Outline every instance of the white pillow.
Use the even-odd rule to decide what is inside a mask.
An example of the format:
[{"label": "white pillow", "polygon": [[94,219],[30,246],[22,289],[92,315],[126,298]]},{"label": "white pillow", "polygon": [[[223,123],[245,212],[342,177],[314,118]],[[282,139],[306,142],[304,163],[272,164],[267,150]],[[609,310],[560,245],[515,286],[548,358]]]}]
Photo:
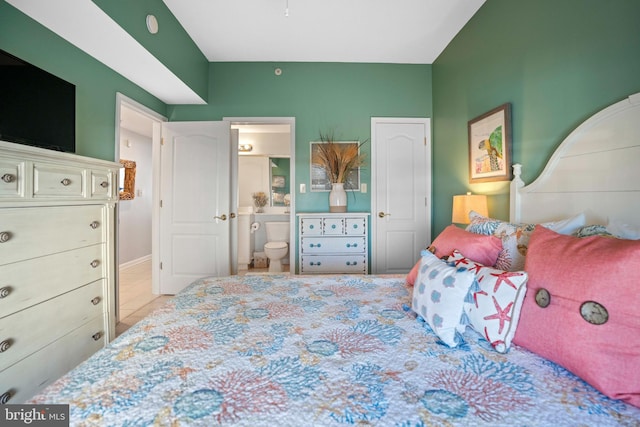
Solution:
[{"label": "white pillow", "polygon": [[456,249],[447,260],[459,268],[465,268],[475,273],[478,285],[469,290],[469,296],[464,303],[464,316],[463,323],[467,323],[477,332],[484,336],[497,352],[504,353],[508,351],[516,331],[521,309],[526,292],[527,273],[523,271],[508,272],[485,266],[467,258]]},{"label": "white pillow", "polygon": [[584,211],[572,217],[557,221],[543,223],[539,224],[560,234],[569,235],[573,234],[577,229],[586,225],[586,217]]},{"label": "white pillow", "polygon": [[640,227],[633,226],[619,221],[613,220],[609,220],[606,227],[606,231],[619,238],[633,240],[640,240]]},{"label": "white pillow", "polygon": [[414,287],[412,303],[412,308],[418,315],[422,316],[439,338],[448,346],[455,347],[462,341],[457,332],[464,329],[461,320],[463,312],[464,299],[475,279],[475,275],[470,271],[454,267],[441,260],[429,251],[423,251],[418,274]]}]

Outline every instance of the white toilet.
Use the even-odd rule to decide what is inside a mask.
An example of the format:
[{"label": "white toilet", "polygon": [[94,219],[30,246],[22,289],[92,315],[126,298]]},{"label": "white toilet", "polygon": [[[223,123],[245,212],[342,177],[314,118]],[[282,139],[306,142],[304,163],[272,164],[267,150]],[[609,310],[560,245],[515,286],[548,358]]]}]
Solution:
[{"label": "white toilet", "polygon": [[264,246],[264,251],[269,261],[269,272],[282,272],[282,265],[281,260],[288,255],[288,245],[290,234],[289,222],[281,221],[283,222],[265,222],[267,242]]}]

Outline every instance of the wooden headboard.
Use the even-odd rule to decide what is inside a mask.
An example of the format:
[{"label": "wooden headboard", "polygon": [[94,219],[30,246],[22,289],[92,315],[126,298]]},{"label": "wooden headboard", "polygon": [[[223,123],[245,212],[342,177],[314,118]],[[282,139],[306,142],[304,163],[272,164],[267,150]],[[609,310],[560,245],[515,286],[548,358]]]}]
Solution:
[{"label": "wooden headboard", "polygon": [[587,218],[587,224],[606,224],[610,219],[640,228],[640,93],[637,93],[600,111],[581,124],[565,139],[552,156],[539,177],[527,186],[521,179],[521,165],[515,163],[510,192],[510,222],[536,223],[559,220],[584,212]]}]

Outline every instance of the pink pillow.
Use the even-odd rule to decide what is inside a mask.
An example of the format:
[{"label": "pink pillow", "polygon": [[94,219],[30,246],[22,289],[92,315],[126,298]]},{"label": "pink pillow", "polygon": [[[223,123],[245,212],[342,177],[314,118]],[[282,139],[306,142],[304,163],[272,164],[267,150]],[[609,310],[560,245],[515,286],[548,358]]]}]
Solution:
[{"label": "pink pillow", "polygon": [[514,342],[563,366],[608,396],[640,407],[640,313],[640,241],[614,239],[597,236],[578,238],[559,234],[538,225],[530,238],[525,268],[529,276],[528,286]]},{"label": "pink pillow", "polygon": [[[494,265],[498,256],[502,249],[502,241],[498,237],[472,233],[459,228],[454,225],[448,225],[436,238],[430,247],[438,258],[445,258],[451,255],[456,248],[468,258],[481,264],[486,265]],[[420,261],[418,261],[407,276],[406,283],[412,286],[417,278]]]},{"label": "pink pillow", "polygon": [[490,266],[494,265],[502,248],[502,241],[498,237],[478,234],[466,231],[453,225],[449,225],[437,236],[432,245],[435,249],[435,255],[440,258],[450,256],[456,248],[466,257],[481,264]]}]

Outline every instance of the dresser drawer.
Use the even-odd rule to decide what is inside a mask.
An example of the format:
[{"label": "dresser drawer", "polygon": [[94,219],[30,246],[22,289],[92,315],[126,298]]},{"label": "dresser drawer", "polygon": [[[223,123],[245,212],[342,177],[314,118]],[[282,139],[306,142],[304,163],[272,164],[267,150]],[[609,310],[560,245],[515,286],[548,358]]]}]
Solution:
[{"label": "dresser drawer", "polygon": [[300,251],[303,253],[314,254],[361,253],[365,253],[367,249],[365,237],[334,237],[330,238],[316,237],[305,237],[301,239],[301,244]]},{"label": "dresser drawer", "polygon": [[87,247],[0,266],[0,318],[34,305],[102,278],[106,276],[104,258],[105,244],[98,244]]},{"label": "dresser drawer", "polygon": [[46,301],[42,303],[0,319],[0,350],[2,350],[2,343],[5,343],[4,351],[0,352],[0,366],[5,367],[10,366],[96,317],[103,317],[104,305],[104,297],[103,292],[104,280],[99,280],[90,284]]},{"label": "dresser drawer", "polygon": [[344,235],[344,218],[323,218],[323,235]]},{"label": "dresser drawer", "polygon": [[103,242],[106,235],[104,224],[104,207],[99,205],[31,208],[0,209],[0,265],[77,248]]},{"label": "dresser drawer", "polygon": [[319,255],[302,255],[301,260],[301,273],[342,273],[363,274],[367,274],[367,264],[366,255],[345,255],[341,256]]},{"label": "dresser drawer", "polygon": [[17,159],[0,159],[0,198],[9,197],[13,198],[18,197],[24,197],[25,169],[25,162]]},{"label": "dresser drawer", "polygon": [[33,193],[34,197],[45,196],[54,196],[77,197],[82,198],[84,194],[86,171],[85,169],[69,167],[57,167],[53,165],[39,164],[35,163],[33,167],[34,185]]},{"label": "dresser drawer", "polygon": [[6,403],[13,404],[23,403],[88,358],[105,345],[103,316],[98,316],[30,356],[20,361],[11,367],[0,372],[0,395],[7,392],[11,395],[10,400]]},{"label": "dresser drawer", "polygon": [[300,222],[300,231],[301,235],[315,236],[322,235],[322,218],[303,218]]},{"label": "dresser drawer", "polygon": [[345,218],[345,235],[358,235],[362,236],[366,234],[367,230],[367,220],[364,216],[359,218]]},{"label": "dresser drawer", "polygon": [[91,171],[91,198],[111,198],[113,194],[114,180],[114,175],[113,173],[98,171]]}]

